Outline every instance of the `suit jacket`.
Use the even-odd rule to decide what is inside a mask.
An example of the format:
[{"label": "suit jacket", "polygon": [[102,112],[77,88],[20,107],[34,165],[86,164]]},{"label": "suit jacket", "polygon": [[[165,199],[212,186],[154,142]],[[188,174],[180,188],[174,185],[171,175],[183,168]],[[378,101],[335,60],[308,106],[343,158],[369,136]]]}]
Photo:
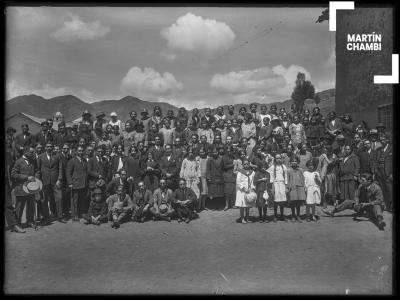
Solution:
[{"label": "suit jacket", "polygon": [[160,159],[159,166],[160,164],[160,169],[163,175],[164,175],[167,173],[168,173],[172,174],[172,178],[175,177],[177,177],[180,171],[180,168],[179,159],[172,155],[169,161],[165,155]]},{"label": "suit jacket", "polygon": [[[111,176],[113,176],[118,173],[119,160],[119,156],[116,155],[111,158],[111,167],[110,165],[111,171]],[[122,156],[122,164],[124,169],[126,169],[126,156]]]},{"label": "suit jacket", "polygon": [[339,130],[343,127],[342,126],[340,119],[336,118],[335,121],[334,125],[332,125],[331,120],[326,120],[326,129],[331,131],[335,130]]},{"label": "suit jacket", "polygon": [[371,149],[370,153],[369,154],[366,150],[358,152],[358,155],[360,163],[360,174],[365,173],[374,173],[376,172],[377,162],[377,151]]},{"label": "suit jacket", "polygon": [[14,181],[15,183],[15,187],[14,191],[16,196],[26,196],[26,193],[22,190],[23,183],[27,180],[29,176],[34,176],[35,174],[35,169],[34,164],[31,163],[27,164],[24,158],[20,157],[15,163],[11,170],[11,177]]},{"label": "suit jacket", "polygon": [[344,163],[344,159],[340,161],[339,166],[339,179],[340,181],[349,180],[354,180],[354,176],[355,176],[359,175],[360,171],[360,164],[358,156],[356,156],[353,152]]},{"label": "suit jacket", "polygon": [[48,141],[53,142],[53,137],[49,131],[44,135],[42,131],[41,131],[36,134],[35,139],[36,143],[40,143],[43,147],[43,149],[46,145],[46,144]]},{"label": "suit jacket", "polygon": [[153,195],[151,191],[146,189],[142,196],[138,189],[133,193],[133,197],[132,200],[134,205],[140,206],[153,203]]},{"label": "suit jacket", "polygon": [[49,161],[46,151],[45,153],[40,154],[37,160],[37,164],[40,177],[44,185],[55,185],[58,179],[61,183],[63,176],[63,163],[59,156],[60,155],[55,155],[51,156]]},{"label": "suit jacket", "polygon": [[384,151],[384,147],[382,147],[378,150],[377,155],[377,162],[380,173],[386,177],[387,177],[393,173],[393,164],[392,151],[392,147],[393,146],[389,145],[386,150],[387,151]]},{"label": "suit jacket", "polygon": [[193,190],[191,188],[185,187],[182,191],[180,188],[176,189],[174,193],[173,194],[172,200],[175,204],[178,200],[180,201],[191,200],[189,201],[193,202],[197,200],[197,197]]},{"label": "suit jacket", "polygon": [[69,160],[71,159],[71,156],[68,154],[66,157],[63,153],[61,153],[58,155],[61,161],[63,166],[62,168],[63,174],[62,179],[62,183],[65,184],[66,182],[67,165]]},{"label": "suit jacket", "polygon": [[143,174],[142,166],[142,162],[140,157],[139,154],[137,158],[130,156],[127,157],[125,163],[126,165],[127,177],[140,178]]},{"label": "suit jacket", "polygon": [[164,150],[162,146],[159,146],[159,147],[157,150],[155,146],[151,146],[153,147],[150,147],[149,152],[151,152],[153,155],[153,157],[156,162],[160,162],[161,157],[163,156],[165,151]]},{"label": "suit jacket", "polygon": [[86,187],[87,185],[87,164],[86,159],[82,158],[80,163],[77,157],[72,157],[74,158],[70,159],[67,165],[67,169],[66,176],[68,185],[72,185],[72,189],[82,189]]},{"label": "suit jacket", "polygon": [[106,195],[112,195],[116,194],[116,193],[118,186],[123,185],[124,188],[127,195],[132,196],[133,190],[133,182],[129,181],[126,181],[126,182],[122,184],[120,178],[113,178],[108,184],[106,188]]},{"label": "suit jacket", "polygon": [[58,132],[53,135],[53,141],[54,145],[57,145],[61,147],[67,142],[68,134],[68,133],[63,134]]},{"label": "suit jacket", "polygon": [[15,138],[15,145],[17,149],[20,147],[24,147],[25,150],[35,143],[35,136],[28,132],[28,133],[24,138],[24,134],[22,133],[18,134]]},{"label": "suit jacket", "polygon": [[96,183],[99,178],[100,174],[106,182],[107,182],[110,177],[109,174],[109,164],[106,158],[102,157],[99,158],[99,162],[96,155],[88,160],[87,169],[89,185],[89,188],[94,188],[96,187]]}]

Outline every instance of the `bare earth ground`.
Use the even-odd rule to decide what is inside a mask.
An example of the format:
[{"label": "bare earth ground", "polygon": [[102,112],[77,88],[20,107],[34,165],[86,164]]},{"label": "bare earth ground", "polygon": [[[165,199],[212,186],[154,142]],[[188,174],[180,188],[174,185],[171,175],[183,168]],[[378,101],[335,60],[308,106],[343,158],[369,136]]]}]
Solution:
[{"label": "bare earth ground", "polygon": [[[320,222],[286,223],[282,222],[239,224],[235,222],[239,213],[238,209],[226,212],[220,211],[201,212],[199,219],[193,221],[189,224],[173,222],[124,223],[119,230],[111,229],[110,223],[99,226],[86,226],[80,223],[66,224],[56,223],[36,231],[27,228],[27,234],[17,234],[7,231],[5,237],[5,274],[4,293],[79,294],[101,293],[112,294],[164,294],[168,293],[189,294],[343,294],[392,294],[392,215],[385,212],[386,230],[381,231],[369,221],[354,222],[351,216],[352,211],[344,211],[335,218],[326,217],[321,214]],[[259,215],[255,209],[251,209],[251,216]]]}]

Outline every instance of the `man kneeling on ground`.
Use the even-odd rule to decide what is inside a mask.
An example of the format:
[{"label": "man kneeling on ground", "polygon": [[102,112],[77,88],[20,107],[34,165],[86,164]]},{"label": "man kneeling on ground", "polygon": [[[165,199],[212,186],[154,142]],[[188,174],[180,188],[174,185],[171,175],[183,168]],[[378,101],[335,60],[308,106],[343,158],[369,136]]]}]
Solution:
[{"label": "man kneeling on ground", "polygon": [[108,219],[107,214],[107,205],[105,201],[104,200],[102,190],[99,188],[97,188],[93,190],[93,197],[90,202],[88,212],[88,214],[83,215],[84,220],[84,224],[88,225],[89,224],[99,225],[102,223],[107,223]]},{"label": "man kneeling on ground", "polygon": [[158,219],[165,220],[169,222],[171,221],[171,217],[174,211],[171,205],[173,193],[172,189],[167,188],[167,183],[165,179],[161,179],[159,183],[159,188],[154,191],[153,196],[153,206],[150,208],[150,212],[153,216],[153,220]]},{"label": "man kneeling on ground", "polygon": [[357,216],[361,216],[365,211],[371,220],[378,225],[379,230],[384,230],[386,224],[383,220],[382,212],[384,207],[383,196],[382,191],[380,187],[377,183],[373,181],[373,176],[369,173],[365,173],[361,175],[361,183],[357,189],[355,195],[355,200],[346,200],[338,206],[332,210],[322,209],[323,212],[333,217],[336,212],[342,211],[346,209],[354,209],[357,214],[354,218],[356,220]]},{"label": "man kneeling on ground", "polygon": [[179,181],[179,188],[174,191],[173,198],[172,206],[176,212],[178,216],[178,222],[182,222],[183,220],[187,223],[199,216],[194,212],[197,202],[197,198],[195,192],[190,188],[186,187],[186,180],[182,178]]},{"label": "man kneeling on ground", "polygon": [[112,218],[112,222],[111,227],[116,229],[120,227],[120,223],[127,219],[130,215],[133,207],[133,203],[129,195],[127,195],[124,186],[120,185],[117,189],[115,194],[108,197],[106,201],[108,205],[109,214]]}]

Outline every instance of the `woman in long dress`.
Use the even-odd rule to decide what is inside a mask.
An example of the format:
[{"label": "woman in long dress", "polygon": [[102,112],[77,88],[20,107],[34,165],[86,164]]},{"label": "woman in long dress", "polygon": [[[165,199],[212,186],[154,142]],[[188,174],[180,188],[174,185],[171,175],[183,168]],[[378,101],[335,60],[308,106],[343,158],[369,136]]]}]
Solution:
[{"label": "woman in long dress", "polygon": [[242,169],[238,170],[236,181],[236,197],[235,206],[240,207],[240,218],[238,221],[241,223],[246,224],[248,221],[250,205],[245,201],[245,195],[250,192],[255,191],[254,178],[255,172],[250,168],[250,164],[249,160],[244,160]]},{"label": "woman in long dress", "polygon": [[220,157],[218,149],[214,148],[212,151],[212,155],[207,162],[207,171],[208,191],[208,195],[211,200],[212,197],[214,205],[218,200],[216,198],[224,198],[224,181],[222,167],[222,158]]},{"label": "woman in long dress", "polygon": [[286,166],[282,162],[282,158],[280,154],[276,154],[275,156],[273,165],[267,170],[270,175],[270,183],[272,183],[272,187],[274,199],[274,213],[273,222],[277,222],[277,209],[279,205],[280,211],[280,216],[282,221],[287,221],[284,214],[284,208],[287,204],[287,200],[286,195],[288,181],[287,170]]},{"label": "woman in long dress", "polygon": [[200,192],[199,185],[200,181],[201,173],[199,162],[195,159],[195,157],[193,149],[189,148],[188,151],[187,157],[183,159],[181,168],[180,173],[180,178],[184,178],[186,181],[186,187],[191,188],[194,192],[198,200],[200,197]]}]

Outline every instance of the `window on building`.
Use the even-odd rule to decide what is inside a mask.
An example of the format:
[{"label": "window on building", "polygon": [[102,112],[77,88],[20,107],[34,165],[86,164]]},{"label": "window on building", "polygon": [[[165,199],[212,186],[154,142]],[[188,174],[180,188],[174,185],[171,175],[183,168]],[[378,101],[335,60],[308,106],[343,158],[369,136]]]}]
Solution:
[{"label": "window on building", "polygon": [[393,105],[391,104],[384,104],[386,105],[382,105],[378,106],[378,122],[383,124],[386,128],[390,129],[392,128],[393,112]]}]

